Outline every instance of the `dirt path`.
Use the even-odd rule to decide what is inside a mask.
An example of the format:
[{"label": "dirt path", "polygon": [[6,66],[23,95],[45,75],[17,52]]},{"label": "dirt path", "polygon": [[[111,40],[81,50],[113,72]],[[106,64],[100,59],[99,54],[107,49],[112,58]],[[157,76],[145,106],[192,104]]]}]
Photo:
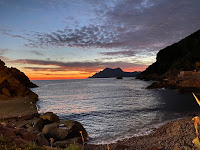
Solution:
[{"label": "dirt path", "polygon": [[6,98],[0,97],[0,119],[10,118],[15,117],[20,117],[27,116],[38,113],[37,111],[36,104],[36,99],[34,97],[30,96],[26,97],[24,97]]}]

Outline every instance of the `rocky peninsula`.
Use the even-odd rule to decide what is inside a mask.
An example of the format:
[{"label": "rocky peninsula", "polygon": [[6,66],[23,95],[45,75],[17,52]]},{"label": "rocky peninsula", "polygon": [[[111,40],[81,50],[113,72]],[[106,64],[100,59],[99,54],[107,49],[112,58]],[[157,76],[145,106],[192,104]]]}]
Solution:
[{"label": "rocky peninsula", "polygon": [[138,79],[151,80],[155,80],[158,82],[154,82],[151,86],[147,87],[151,89],[154,88],[165,88],[176,89],[181,93],[189,93],[193,92],[200,93],[200,38],[200,30],[198,30],[198,31],[194,33],[182,40],[177,43],[175,43],[159,51],[156,58],[156,62],[151,65],[144,71],[140,73],[137,77]]}]

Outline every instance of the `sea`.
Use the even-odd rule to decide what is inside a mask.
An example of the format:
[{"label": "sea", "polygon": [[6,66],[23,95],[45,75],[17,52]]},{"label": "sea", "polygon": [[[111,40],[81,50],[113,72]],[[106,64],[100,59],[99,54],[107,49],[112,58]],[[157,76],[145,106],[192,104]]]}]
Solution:
[{"label": "sea", "polygon": [[31,89],[31,90],[39,95],[39,101],[37,102],[37,106],[39,113],[52,112],[59,116],[63,120],[75,120],[81,123],[87,131],[89,136],[89,143],[96,144],[112,143],[122,139],[129,138],[135,136],[147,135],[166,122],[191,115],[195,115],[194,112],[199,107],[195,100],[191,94],[187,95],[179,94],[174,90],[158,89],[147,89],[145,88],[153,82],[151,81],[145,81],[132,78],[114,79],[116,78],[90,78],[86,79],[60,80],[36,80],[32,81],[40,87]]}]

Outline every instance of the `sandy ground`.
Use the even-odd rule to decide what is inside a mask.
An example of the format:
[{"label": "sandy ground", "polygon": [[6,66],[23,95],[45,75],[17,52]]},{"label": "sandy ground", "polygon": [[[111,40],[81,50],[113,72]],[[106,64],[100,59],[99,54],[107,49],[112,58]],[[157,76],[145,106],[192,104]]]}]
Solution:
[{"label": "sandy ground", "polygon": [[[195,149],[194,145],[191,141],[196,138],[195,130],[194,125],[192,120],[193,116],[185,118],[176,121],[172,121],[167,123],[159,128],[155,130],[155,132],[149,135],[145,136],[138,137],[134,137],[127,139],[125,139],[116,143],[110,144],[109,145],[110,150],[148,150],[155,146],[160,149],[165,150],[174,150],[174,148],[180,148],[184,150],[185,150],[193,148]],[[85,148],[88,150],[107,150],[107,145],[92,145],[88,144]]]},{"label": "sandy ground", "polygon": [[0,97],[0,119],[3,119],[17,117],[29,116],[30,115],[37,114],[38,112],[37,113],[36,103],[36,99],[34,97],[30,96],[26,97],[16,97],[12,98]]}]

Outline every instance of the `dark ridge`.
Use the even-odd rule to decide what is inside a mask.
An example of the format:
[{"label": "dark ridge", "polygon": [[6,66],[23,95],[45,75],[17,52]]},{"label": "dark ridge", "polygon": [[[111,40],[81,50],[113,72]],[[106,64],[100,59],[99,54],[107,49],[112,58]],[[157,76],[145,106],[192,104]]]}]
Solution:
[{"label": "dark ridge", "polygon": [[136,77],[140,79],[151,80],[160,80],[166,78],[172,78],[176,76],[181,71],[188,71],[199,70],[200,58],[200,30],[198,30],[198,31],[194,33],[182,40],[177,43],[175,43],[159,51],[157,55],[156,62],[151,65],[144,71],[140,73],[140,74]]},{"label": "dark ridge", "polygon": [[90,77],[88,78],[107,78],[116,77],[114,78],[119,77],[135,77],[140,73],[138,72],[125,72],[120,68],[119,67],[114,69],[110,68],[105,68],[104,70],[97,73]]}]

